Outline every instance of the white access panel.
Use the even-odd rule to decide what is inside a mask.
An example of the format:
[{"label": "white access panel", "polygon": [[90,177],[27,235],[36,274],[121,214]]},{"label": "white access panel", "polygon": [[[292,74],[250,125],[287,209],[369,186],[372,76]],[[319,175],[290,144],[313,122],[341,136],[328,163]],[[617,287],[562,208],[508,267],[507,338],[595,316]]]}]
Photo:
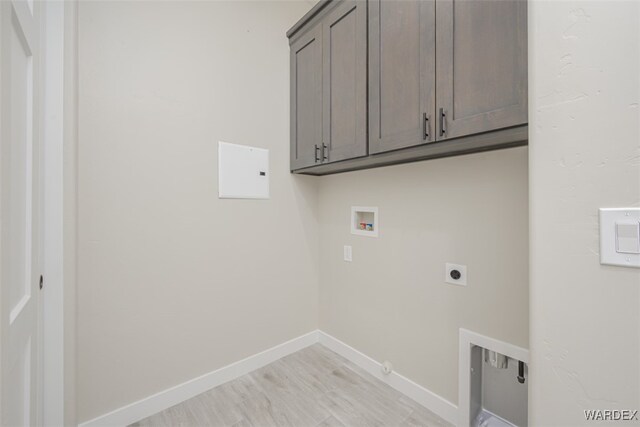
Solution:
[{"label": "white access panel", "polygon": [[228,143],[220,141],[218,147],[219,191],[219,198],[250,199],[269,199],[269,150],[260,148]]}]

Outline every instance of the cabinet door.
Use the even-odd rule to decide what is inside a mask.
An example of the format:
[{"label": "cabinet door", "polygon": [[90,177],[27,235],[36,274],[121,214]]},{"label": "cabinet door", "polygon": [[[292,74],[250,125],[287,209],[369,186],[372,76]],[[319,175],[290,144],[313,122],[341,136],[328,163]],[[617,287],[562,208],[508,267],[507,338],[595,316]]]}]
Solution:
[{"label": "cabinet door", "polygon": [[322,142],[322,28],[319,24],[293,43],[290,48],[290,78],[291,86],[290,91],[291,125],[291,171],[314,165],[321,160],[320,155]]},{"label": "cabinet door", "polygon": [[372,154],[421,144],[433,141],[433,120],[435,113],[435,3],[429,0],[369,0],[369,149]]},{"label": "cabinet door", "polygon": [[436,18],[438,23],[436,39],[437,65],[437,104],[438,110],[437,139],[446,139],[495,130],[527,123],[527,4],[525,0],[482,1],[478,0],[436,0]]},{"label": "cabinet door", "polygon": [[323,135],[326,152],[323,148],[323,161],[338,161],[367,155],[367,109],[366,88],[367,66],[366,62],[367,48],[366,0],[344,0],[323,19],[323,56]]}]

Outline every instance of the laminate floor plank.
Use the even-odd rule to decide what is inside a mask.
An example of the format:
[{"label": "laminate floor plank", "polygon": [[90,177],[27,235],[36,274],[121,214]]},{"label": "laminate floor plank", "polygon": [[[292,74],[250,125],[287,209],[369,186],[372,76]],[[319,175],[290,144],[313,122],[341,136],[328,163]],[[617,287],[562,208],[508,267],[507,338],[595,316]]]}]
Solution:
[{"label": "laminate floor plank", "polygon": [[297,382],[291,371],[275,363],[273,363],[251,374],[258,385],[264,392],[268,396],[272,398],[273,404],[278,406],[285,413],[294,426],[304,426],[315,425],[321,422],[330,415],[327,411],[320,407],[315,403],[315,396],[307,390],[300,387]]},{"label": "laminate floor plank", "polygon": [[345,427],[354,426],[453,427],[449,423],[342,357],[321,345],[316,344],[281,359],[275,362],[133,424],[134,427],[288,427]]},{"label": "laminate floor plank", "polygon": [[330,416],[317,426],[318,427],[346,427],[334,417]]},{"label": "laminate floor plank", "polygon": [[440,417],[404,395],[399,398],[400,403],[411,407],[413,410],[410,416],[403,422],[402,426],[415,426],[438,427],[448,427],[452,425]]}]

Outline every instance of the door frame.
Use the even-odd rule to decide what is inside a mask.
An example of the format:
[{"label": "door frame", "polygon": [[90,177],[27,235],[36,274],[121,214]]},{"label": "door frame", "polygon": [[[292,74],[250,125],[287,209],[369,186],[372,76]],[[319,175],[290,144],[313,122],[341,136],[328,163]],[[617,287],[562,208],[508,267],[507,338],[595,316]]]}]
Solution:
[{"label": "door frame", "polygon": [[44,192],[43,196],[44,210],[43,274],[45,281],[42,291],[43,299],[43,374],[42,384],[43,402],[43,425],[64,425],[64,354],[63,301],[64,295],[62,265],[63,261],[62,238],[62,194],[63,190],[62,177],[63,117],[64,29],[64,4],[59,2],[44,2],[43,7],[42,49],[43,77],[43,148],[42,152]]},{"label": "door frame", "polygon": [[75,390],[76,249],[77,97],[77,18],[78,4],[76,0],[43,2],[42,37],[43,91],[42,172],[44,184],[43,199],[44,210],[43,273],[45,280],[43,291],[43,329],[42,418],[44,426],[76,425]]}]

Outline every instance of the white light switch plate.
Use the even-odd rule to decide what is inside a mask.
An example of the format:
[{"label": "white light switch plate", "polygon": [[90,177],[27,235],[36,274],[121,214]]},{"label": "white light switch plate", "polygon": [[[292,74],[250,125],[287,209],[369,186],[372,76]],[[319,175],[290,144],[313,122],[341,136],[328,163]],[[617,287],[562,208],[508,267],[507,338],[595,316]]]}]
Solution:
[{"label": "white light switch plate", "polygon": [[352,262],[352,246],[349,246],[345,245],[344,248],[344,261],[348,262]]},{"label": "white light switch plate", "polygon": [[636,253],[636,248],[640,246],[640,234],[636,234],[640,227],[640,208],[602,208],[599,210],[600,216],[600,264],[640,268],[640,253]]}]

